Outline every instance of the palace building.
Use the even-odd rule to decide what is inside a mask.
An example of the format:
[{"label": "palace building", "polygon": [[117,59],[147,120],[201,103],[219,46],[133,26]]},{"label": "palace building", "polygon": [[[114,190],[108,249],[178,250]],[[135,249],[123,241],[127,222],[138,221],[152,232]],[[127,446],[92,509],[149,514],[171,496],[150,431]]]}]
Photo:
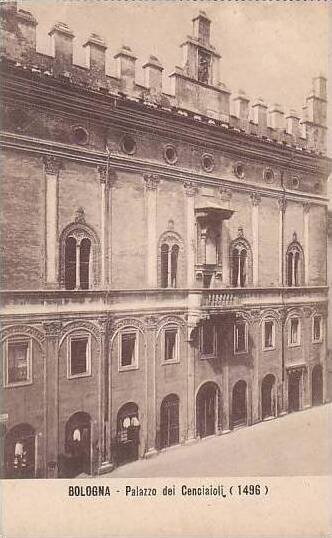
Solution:
[{"label": "palace building", "polygon": [[182,44],[183,63],[171,73],[171,91],[163,92],[163,67],[156,56],[149,56],[143,66],[145,84],[135,82],[135,53],[124,45],[112,59],[118,70],[116,77],[105,74],[106,41],[93,33],[85,43],[86,66],[73,64],[73,30],[59,21],[50,30],[50,54],[36,51],[36,18],[11,2],[1,4],[2,148],[3,163],[2,206],[1,334],[3,362],[1,412],[2,472],[5,477],[55,477],[100,474],[128,461],[149,456],[172,445],[189,443],[205,436],[226,434],[235,429],[327,402],[327,179],[331,165],[326,155],[326,78],[314,77],[301,118],[293,109],[286,115],[279,105],[269,106],[260,98],[251,102],[243,91],[235,95],[219,80],[220,55],[210,41],[210,20],[204,11],[193,18],[193,32]]}]

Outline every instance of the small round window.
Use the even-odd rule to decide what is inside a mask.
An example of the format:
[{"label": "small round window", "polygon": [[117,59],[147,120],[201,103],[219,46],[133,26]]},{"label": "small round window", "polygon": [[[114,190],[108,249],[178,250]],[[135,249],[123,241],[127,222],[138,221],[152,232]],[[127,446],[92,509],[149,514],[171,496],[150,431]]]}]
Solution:
[{"label": "small round window", "polygon": [[74,142],[77,144],[83,145],[87,144],[88,140],[88,132],[82,127],[77,127],[73,128],[73,134]]},{"label": "small round window", "polygon": [[123,151],[128,154],[134,154],[136,150],[136,143],[132,136],[128,135],[125,135],[122,140],[121,145]]},{"label": "small round window", "polygon": [[266,183],[270,184],[274,182],[274,173],[272,169],[268,167],[269,168],[265,168],[264,173],[264,178]]},{"label": "small round window", "polygon": [[234,165],[234,172],[237,177],[241,179],[243,179],[245,175],[243,163],[239,162]]},{"label": "small round window", "polygon": [[174,164],[177,162],[178,158],[177,152],[175,147],[172,145],[167,145],[164,149],[164,157],[167,163],[168,162],[170,164]]},{"label": "small round window", "polygon": [[210,172],[213,170],[214,166],[214,160],[212,155],[208,154],[204,154],[201,160],[203,169],[208,172]]},{"label": "small round window", "polygon": [[297,176],[293,176],[291,179],[291,187],[295,189],[299,188],[300,182],[298,177]]}]

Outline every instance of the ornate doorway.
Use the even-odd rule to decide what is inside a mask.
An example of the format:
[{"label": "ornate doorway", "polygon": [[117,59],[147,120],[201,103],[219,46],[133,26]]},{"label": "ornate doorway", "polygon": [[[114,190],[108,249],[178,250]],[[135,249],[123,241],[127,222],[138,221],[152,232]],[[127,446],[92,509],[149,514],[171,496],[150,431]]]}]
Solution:
[{"label": "ornate doorway", "polygon": [[196,399],[196,422],[197,436],[204,437],[215,434],[217,430],[219,418],[219,390],[216,384],[212,382],[207,382],[198,391]]},{"label": "ornate doorway", "polygon": [[167,447],[179,443],[179,400],[178,396],[174,394],[170,394],[162,400],[160,415],[160,440],[161,448]]},{"label": "ornate doorway", "polygon": [[290,372],[288,378],[288,413],[299,411],[300,407],[300,384],[302,375],[301,371],[295,370],[297,371]]},{"label": "ornate doorway", "polygon": [[139,433],[140,427],[138,407],[135,403],[129,402],[122,406],[118,412],[117,419],[117,431],[115,451],[115,456],[116,464],[119,465],[137,460],[139,456]]},{"label": "ornate doorway", "polygon": [[234,385],[232,395],[232,423],[233,427],[246,424],[247,422],[247,385],[244,380],[240,380]]}]

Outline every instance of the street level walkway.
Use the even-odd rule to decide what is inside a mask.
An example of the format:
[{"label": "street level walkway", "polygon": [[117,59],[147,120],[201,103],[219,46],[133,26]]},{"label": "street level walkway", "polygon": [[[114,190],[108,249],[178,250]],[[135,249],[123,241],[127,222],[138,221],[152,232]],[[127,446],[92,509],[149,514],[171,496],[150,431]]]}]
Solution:
[{"label": "street level walkway", "polygon": [[332,473],[332,404],[326,404],[247,427],[240,428],[228,434],[206,438],[189,445],[173,447],[161,452],[153,458],[139,460],[120,467],[102,477],[126,477],[130,478],[149,477],[239,476],[271,476],[326,475]]}]

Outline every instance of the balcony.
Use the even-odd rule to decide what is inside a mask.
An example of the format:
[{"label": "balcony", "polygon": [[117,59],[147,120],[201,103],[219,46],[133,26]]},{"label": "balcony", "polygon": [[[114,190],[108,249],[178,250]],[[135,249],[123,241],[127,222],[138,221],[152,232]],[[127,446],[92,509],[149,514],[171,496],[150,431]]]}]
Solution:
[{"label": "balcony", "polygon": [[87,314],[94,315],[109,313],[122,313],[127,315],[139,312],[143,313],[185,311],[206,311],[210,312],[231,311],[239,308],[270,307],[283,305],[292,306],[314,303],[326,303],[328,288],[324,286],[284,288],[276,287],[263,288],[187,289],[146,289],[124,290],[91,290],[79,291],[57,290],[40,290],[4,291],[0,292],[2,316],[20,318],[31,316],[37,319],[46,315],[76,315],[83,312]]}]

